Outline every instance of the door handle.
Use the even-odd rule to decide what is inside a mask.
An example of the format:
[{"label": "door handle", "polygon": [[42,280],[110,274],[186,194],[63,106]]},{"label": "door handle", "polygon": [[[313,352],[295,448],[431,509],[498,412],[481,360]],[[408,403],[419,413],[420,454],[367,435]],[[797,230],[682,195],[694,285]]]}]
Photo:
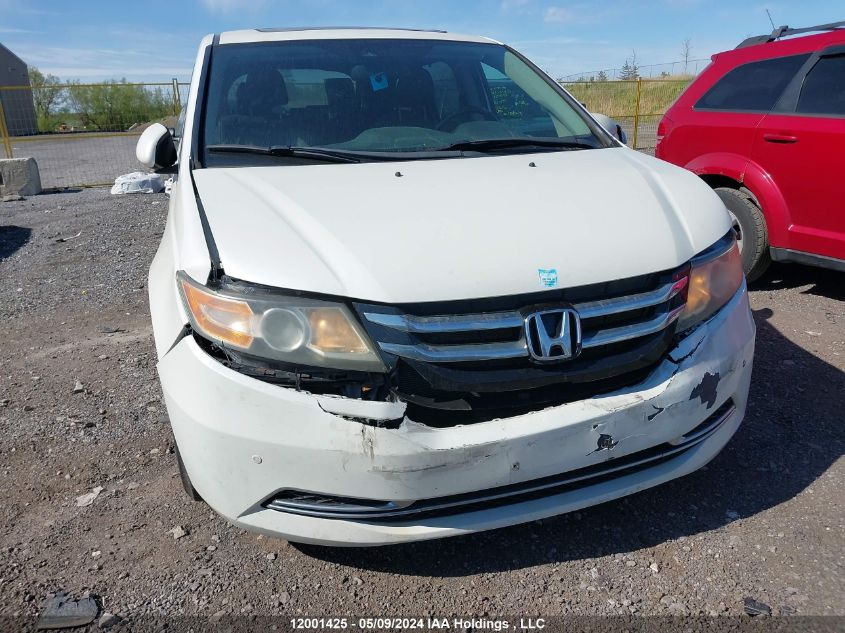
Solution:
[{"label": "door handle", "polygon": [[763,139],[767,142],[785,144],[789,144],[798,142],[798,137],[792,135],[768,133],[763,135]]}]

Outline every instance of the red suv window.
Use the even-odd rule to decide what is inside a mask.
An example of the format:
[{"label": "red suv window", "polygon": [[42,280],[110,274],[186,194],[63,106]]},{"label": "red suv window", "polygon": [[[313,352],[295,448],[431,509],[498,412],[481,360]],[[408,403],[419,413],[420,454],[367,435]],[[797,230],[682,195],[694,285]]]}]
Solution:
[{"label": "red suv window", "polygon": [[748,63],[733,69],[711,87],[696,103],[695,109],[769,112],[791,79],[809,57],[809,53],[769,59]]},{"label": "red suv window", "polygon": [[845,115],[845,54],[833,57],[822,57],[811,69],[804,82],[798,101],[796,111],[800,113],[811,114],[838,115]]}]

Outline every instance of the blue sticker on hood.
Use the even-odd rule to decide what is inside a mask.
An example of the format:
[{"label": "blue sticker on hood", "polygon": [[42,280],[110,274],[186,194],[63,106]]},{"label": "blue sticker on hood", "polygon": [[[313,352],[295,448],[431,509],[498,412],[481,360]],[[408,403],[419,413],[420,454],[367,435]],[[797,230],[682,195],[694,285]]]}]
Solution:
[{"label": "blue sticker on hood", "polygon": [[551,288],[558,286],[558,274],[556,269],[538,269],[539,282],[542,287]]}]

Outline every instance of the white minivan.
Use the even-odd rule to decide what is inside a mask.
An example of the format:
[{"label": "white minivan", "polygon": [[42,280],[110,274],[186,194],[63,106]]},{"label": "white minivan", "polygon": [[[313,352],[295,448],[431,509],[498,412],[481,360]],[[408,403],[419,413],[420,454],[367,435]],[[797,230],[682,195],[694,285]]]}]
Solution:
[{"label": "white minivan", "polygon": [[457,535],[540,519],[621,497],[690,473],[710,461],[737,431],[746,407],[756,334],[731,223],[721,200],[696,175],[625,147],[563,89],[518,52],[491,39],[432,31],[372,29],[255,29],[208,36],[200,44],[178,148],[168,130],[156,123],[138,141],[137,158],[150,168],[175,174],[166,229],[150,271],[149,290],[160,378],[186,491],[238,526],[296,541],[333,545],[379,545]]}]

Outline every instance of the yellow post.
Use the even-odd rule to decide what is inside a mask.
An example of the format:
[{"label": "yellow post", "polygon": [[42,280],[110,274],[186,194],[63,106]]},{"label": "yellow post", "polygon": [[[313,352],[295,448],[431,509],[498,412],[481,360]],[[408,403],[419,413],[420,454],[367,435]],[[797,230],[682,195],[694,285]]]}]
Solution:
[{"label": "yellow post", "polygon": [[178,115],[180,111],[181,107],[181,98],[180,91],[177,79],[173,77],[172,81],[172,85],[174,104],[174,114]]},{"label": "yellow post", "polygon": [[10,159],[13,158],[13,153],[9,135],[8,128],[6,124],[5,113],[2,103],[2,99],[0,99],[0,137],[2,137],[3,144],[5,149],[6,157]]},{"label": "yellow post", "polygon": [[639,76],[636,81],[636,105],[634,119],[634,125],[632,147],[633,149],[637,150],[639,120],[640,114],[641,90],[641,79]]}]

